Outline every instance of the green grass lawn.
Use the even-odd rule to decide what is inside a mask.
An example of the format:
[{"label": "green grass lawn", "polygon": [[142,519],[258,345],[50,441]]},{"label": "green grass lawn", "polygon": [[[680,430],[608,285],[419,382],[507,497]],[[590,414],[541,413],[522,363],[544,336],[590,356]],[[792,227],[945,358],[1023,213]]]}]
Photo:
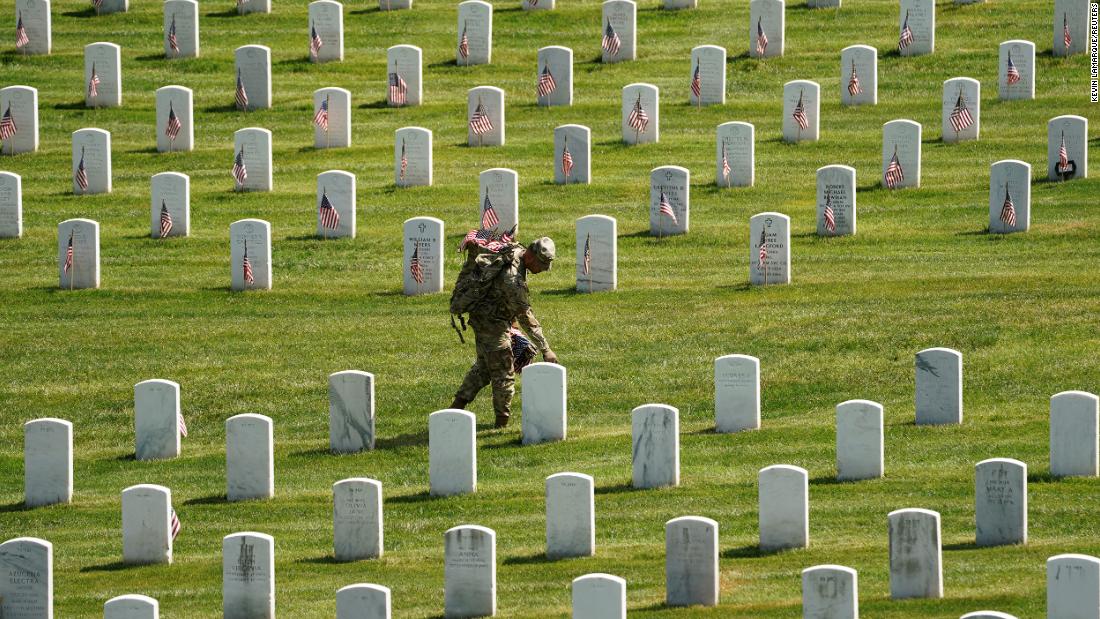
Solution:
[{"label": "green grass lawn", "polygon": [[[277,609],[282,617],[333,617],[336,588],[361,581],[390,586],[395,617],[438,617],[443,609],[443,530],[471,522],[497,531],[499,616],[567,617],[572,578],[595,571],[624,576],[634,617],[800,617],[800,569],[825,562],[847,565],[858,571],[865,617],[953,617],[987,607],[1029,618],[1045,617],[1045,559],[1063,551],[1100,555],[1097,479],[1051,480],[1048,474],[1048,397],[1068,388],[1099,392],[1100,228],[1097,180],[1046,183],[1046,121],[1064,113],[1100,119],[1088,96],[1088,57],[1051,58],[1052,3],[1045,0],[998,0],[962,7],[939,0],[936,54],[904,59],[895,55],[898,4],[892,0],[848,0],[842,10],[810,10],[799,0],[787,6],[785,58],[748,60],[748,5],[740,0],[703,0],[697,11],[666,12],[656,0],[640,1],[638,62],[599,64],[600,8],[597,0],[561,0],[553,12],[524,13],[516,0],[496,3],[492,65],[454,67],[455,2],[417,0],[413,11],[382,13],[368,0],[345,4],[345,62],[310,65],[306,1],[276,0],[273,14],[235,17],[231,0],[201,3],[202,59],[164,61],[160,4],[135,0],[131,12],[95,18],[87,1],[58,0],[53,12],[53,56],[21,58],[4,41],[0,85],[27,84],[40,89],[40,153],[0,159],[0,167],[23,176],[25,235],[0,245],[0,539],[34,535],[54,542],[57,617],[97,617],[106,599],[129,592],[157,597],[167,618],[220,616],[222,536],[249,529],[276,539]],[[534,308],[569,373],[569,440],[521,448],[518,426],[495,432],[487,393],[471,406],[481,422],[477,495],[427,499],[427,415],[447,405],[474,353],[450,332],[445,295],[402,297],[401,221],[424,214],[446,221],[449,246],[477,221],[477,172],[498,165],[519,171],[524,240],[546,234],[558,240],[559,267],[531,279]],[[682,514],[711,517],[720,523],[721,604],[717,609],[664,608],[664,522]],[[886,513],[909,506],[943,514],[945,600],[889,601]],[[1030,543],[1024,547],[974,548],[973,465],[989,456],[1023,459],[1030,470]],[[22,423],[51,415],[75,425],[75,495],[72,505],[30,510],[22,508]],[[811,548],[769,555],[757,552],[756,471],[779,462],[809,469]],[[122,567],[120,491],[137,482],[168,485],[184,524],[171,567]],[[592,474],[596,481],[597,554],[592,559],[544,560],[544,477],[564,470]],[[385,485],[386,553],[381,560],[339,565],[332,560],[331,483],[350,476],[374,477]],[[262,502],[225,503],[224,419],[242,412],[264,413],[275,421],[276,499]],[[681,486],[652,492],[631,490],[630,410],[649,401],[677,406],[681,416]],[[886,478],[870,482],[835,484],[834,406],[852,397],[881,401],[886,411]],[[132,385],[151,377],[177,380],[191,433],[177,461],[134,462]],[[348,457],[328,454],[327,374],[346,368],[377,375],[378,450]],[[957,428],[914,426],[913,353],[933,345],[964,353],[965,423]],[[763,428],[735,435],[713,434],[713,358],[733,352],[761,358]],[[594,212],[616,217],[619,228],[619,291],[592,295],[574,293],[574,220]],[[1031,231],[1005,237],[986,234],[989,164],[1011,157],[1033,165]],[[749,216],[768,209],[792,216],[792,285],[764,289],[748,287]],[[274,289],[268,292],[230,293],[228,225],[248,216],[273,223]],[[101,223],[102,289],[57,291],[56,224],[74,216]],[[857,168],[859,235],[828,240],[815,237],[814,170],[834,162]],[[691,234],[659,241],[648,235],[648,171],[670,163],[693,171]],[[924,124],[923,188],[893,192],[879,189],[881,124],[906,117]],[[327,242],[315,238],[315,174],[341,168],[358,176],[359,237]],[[70,132],[91,125],[113,133],[114,193],[84,198],[70,194]],[[192,237],[161,242],[149,239],[149,176],[166,170],[191,175]],[[714,187],[714,127],[732,119],[756,124],[756,187],[721,191]],[[156,154],[153,90],[171,83],[194,88],[197,146],[191,153]],[[941,83],[958,75],[983,82],[981,141],[947,147],[939,141]],[[233,131],[252,125],[274,133],[275,192],[241,195],[232,192]],[[83,108],[83,45],[103,39],[122,45],[124,107],[94,111]],[[274,108],[247,114],[233,111],[233,49],[254,42],[273,49]],[[619,142],[620,88],[642,80],[662,88],[661,143],[627,148]],[[393,185],[393,130],[411,124],[435,132],[435,187],[398,190]],[[794,146],[780,142],[782,83],[809,78],[822,84],[821,141]],[[327,152],[312,149],[312,90],[328,85],[353,92],[353,148]],[[466,149],[465,92],[481,84],[507,91],[507,146]],[[386,48],[401,42],[424,48],[425,106],[384,109]],[[691,48],[708,42],[728,48],[728,104],[699,110],[687,106]],[[593,184],[554,186],[552,128],[569,122],[589,125],[593,133]],[[1037,42],[1036,101],[997,101],[997,44],[1016,37]],[[841,108],[839,50],[857,42],[880,49],[879,105]],[[535,107],[536,49],[554,43],[575,52],[575,103],[567,109]],[[447,254],[445,280],[450,286],[461,257]],[[9,2],[3,28],[15,30]]]}]

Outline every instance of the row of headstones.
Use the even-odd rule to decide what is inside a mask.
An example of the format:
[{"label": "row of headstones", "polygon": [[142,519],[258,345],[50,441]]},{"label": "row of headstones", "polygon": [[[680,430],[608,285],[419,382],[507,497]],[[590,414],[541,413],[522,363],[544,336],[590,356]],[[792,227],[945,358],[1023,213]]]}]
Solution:
[{"label": "row of headstones", "polygon": [[[477,525],[461,525],[444,532],[444,617],[495,617],[497,610],[496,531]],[[666,604],[670,606],[717,606],[720,594],[718,523],[706,517],[683,516],[665,523],[665,547]],[[925,509],[901,509],[888,514],[890,591],[892,599],[943,598],[941,514]],[[274,537],[263,533],[243,532],[224,536],[222,545],[223,581],[223,616],[227,619],[275,619],[275,586]],[[45,619],[53,615],[53,545],[45,540],[23,536],[0,543],[0,562],[10,573],[0,584],[0,611],[6,616]],[[1047,559],[1047,618],[1094,617],[1100,614],[1100,558],[1064,553]],[[803,616],[808,618],[855,619],[858,615],[858,579],[855,569],[837,565],[820,565],[802,570]],[[612,575],[596,573],[577,578],[572,582],[573,619],[626,619],[626,580]],[[391,590],[380,585],[358,584],[339,589],[337,596],[337,619],[391,619]],[[157,619],[159,611],[157,600],[141,595],[125,595],[107,601],[104,619]],[[963,619],[1012,619],[1009,615],[991,610],[965,614]]]}]

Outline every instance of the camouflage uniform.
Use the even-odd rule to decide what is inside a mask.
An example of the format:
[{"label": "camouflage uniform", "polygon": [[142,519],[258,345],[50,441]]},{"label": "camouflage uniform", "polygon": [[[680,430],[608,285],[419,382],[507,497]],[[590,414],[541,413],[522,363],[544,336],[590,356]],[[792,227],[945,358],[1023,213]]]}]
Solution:
[{"label": "camouflage uniform", "polygon": [[456,394],[456,400],[473,401],[481,389],[487,385],[492,384],[494,410],[498,419],[508,417],[515,388],[514,364],[509,330],[517,320],[539,353],[545,354],[549,349],[540,324],[531,310],[527,282],[527,271],[523,261],[527,248],[514,251],[512,260],[493,281],[493,285],[486,297],[470,313],[468,324],[474,331],[477,357]]}]

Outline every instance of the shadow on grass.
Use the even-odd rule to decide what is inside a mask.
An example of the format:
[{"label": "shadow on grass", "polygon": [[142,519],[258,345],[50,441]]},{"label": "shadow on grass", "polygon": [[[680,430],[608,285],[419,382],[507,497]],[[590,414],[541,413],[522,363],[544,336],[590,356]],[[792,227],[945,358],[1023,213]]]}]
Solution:
[{"label": "shadow on grass", "polygon": [[718,289],[722,290],[739,291],[747,291],[753,289],[755,286],[752,285],[750,281],[742,281],[741,283],[718,286]]},{"label": "shadow on grass", "polygon": [[130,461],[137,461],[136,453],[126,453],[128,454],[123,454],[116,457],[115,461],[123,462]]},{"label": "shadow on grass", "polygon": [[375,445],[375,449],[389,449],[409,447],[427,446],[428,442],[428,435],[426,431],[421,433],[408,433],[392,437],[376,438]]},{"label": "shadow on grass", "polygon": [[97,565],[87,566],[80,569],[81,573],[96,572],[103,572],[120,571],[132,568],[139,568],[143,566],[127,564],[122,561],[115,561],[113,562]]},{"label": "shadow on grass", "polygon": [[997,238],[1001,238],[1007,235],[995,234],[991,233],[989,228],[987,227],[980,230],[974,230],[959,232],[955,234],[958,236],[988,236],[992,239]]},{"label": "shadow on grass", "polygon": [[[505,440],[494,442],[484,442],[480,445],[480,449],[485,450],[521,447],[523,446],[521,437],[517,436],[515,437],[505,438]],[[491,426],[486,429],[492,430]],[[514,420],[512,423],[516,423]]]},{"label": "shadow on grass", "polygon": [[[149,147],[131,149],[125,152],[132,154],[155,154],[159,153],[158,149],[154,145]],[[185,152],[183,151],[175,151],[178,152]]]},{"label": "shadow on grass", "polygon": [[330,456],[353,455],[360,452],[338,453],[333,453],[329,447],[319,447],[318,448],[306,449],[293,452],[290,455],[291,457],[300,458],[325,457]]},{"label": "shadow on grass", "polygon": [[228,504],[228,500],[226,495],[216,494],[218,495],[210,495],[187,500],[183,502],[183,506],[213,505]]},{"label": "shadow on grass", "polygon": [[1062,478],[1056,477],[1048,470],[1047,471],[1037,472],[1029,472],[1027,479],[1028,483],[1057,483],[1063,480]]},{"label": "shadow on grass", "polygon": [[[391,109],[387,99],[383,98],[383,99],[375,101],[364,103],[359,106],[358,105],[359,109]],[[395,109],[400,109],[398,108],[392,108]]]},{"label": "shadow on grass", "polygon": [[969,541],[965,542],[960,542],[943,545],[942,549],[946,551],[969,551],[985,549],[986,547],[977,545],[975,541]]},{"label": "shadow on grass", "polygon": [[233,290],[231,285],[224,285],[220,286],[211,286],[203,287],[202,290],[208,292],[223,292],[233,293],[238,291]]},{"label": "shadow on grass", "polygon": [[774,556],[783,551],[779,550],[765,550],[756,544],[747,545],[731,548],[724,551],[720,554],[724,558],[760,558]]},{"label": "shadow on grass", "polygon": [[390,504],[410,504],[437,501],[443,500],[449,497],[441,496],[431,495],[429,491],[422,491],[412,494],[385,498],[385,503]]},{"label": "shadow on grass", "polygon": [[28,507],[23,501],[16,502],[3,505],[0,505],[0,513],[10,513],[30,511],[35,508]]},{"label": "shadow on grass", "polygon": [[66,17],[83,18],[89,18],[96,17],[97,15],[94,7],[90,7],[81,10],[69,11],[61,14]]},{"label": "shadow on grass", "polygon": [[[213,105],[203,108],[203,111],[209,113],[219,113],[238,112],[245,113],[245,110],[239,110],[235,104],[225,104],[223,105]],[[252,110],[256,112],[260,110]]]},{"label": "shadow on grass", "polygon": [[635,490],[631,482],[620,482],[620,483],[608,486],[599,486],[594,489],[594,493],[597,495],[616,494],[630,492]]},{"label": "shadow on grass", "polygon": [[244,15],[240,15],[235,9],[229,9],[224,11],[216,12],[211,12],[206,14],[206,17],[219,18],[244,17]]},{"label": "shadow on grass", "polygon": [[168,59],[166,55],[162,52],[157,54],[150,54],[136,57],[135,60],[142,62],[162,61]]},{"label": "shadow on grass", "polygon": [[868,481],[870,480],[840,479],[835,476],[827,476],[823,475],[809,479],[809,484],[814,485],[853,485],[862,481]]},{"label": "shadow on grass", "polygon": [[541,552],[529,555],[519,556],[505,558],[503,562],[504,565],[534,565],[550,563],[555,561],[542,552]]},{"label": "shadow on grass", "polygon": [[579,291],[575,286],[570,286],[562,288],[550,290],[546,290],[541,292],[542,295],[575,297],[587,293]]},{"label": "shadow on grass", "polygon": [[85,101],[82,99],[77,101],[66,103],[56,103],[53,107],[58,110],[83,110],[81,109],[94,110],[92,108],[87,107]]},{"label": "shadow on grass", "polygon": [[326,565],[342,565],[348,563],[354,563],[354,561],[339,561],[332,555],[325,555],[317,557],[310,557],[298,559],[295,563],[303,564]]},{"label": "shadow on grass", "polygon": [[[457,59],[452,58],[447,60],[437,62],[427,65],[428,68],[434,68],[457,67],[465,68],[468,66],[457,63]],[[477,64],[472,66],[478,66]]]}]

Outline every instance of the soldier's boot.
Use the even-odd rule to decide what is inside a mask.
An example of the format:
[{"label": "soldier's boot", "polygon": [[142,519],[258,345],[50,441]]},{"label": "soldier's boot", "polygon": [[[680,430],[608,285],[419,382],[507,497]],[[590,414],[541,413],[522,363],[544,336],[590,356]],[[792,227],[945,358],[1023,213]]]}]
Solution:
[{"label": "soldier's boot", "polygon": [[448,408],[453,409],[464,410],[471,400],[467,400],[460,396],[456,396],[451,404]]},{"label": "soldier's boot", "polygon": [[510,408],[513,391],[506,388],[504,389],[494,389],[493,396],[493,402],[495,414],[495,423],[494,427],[498,429],[506,427],[510,420]]}]

